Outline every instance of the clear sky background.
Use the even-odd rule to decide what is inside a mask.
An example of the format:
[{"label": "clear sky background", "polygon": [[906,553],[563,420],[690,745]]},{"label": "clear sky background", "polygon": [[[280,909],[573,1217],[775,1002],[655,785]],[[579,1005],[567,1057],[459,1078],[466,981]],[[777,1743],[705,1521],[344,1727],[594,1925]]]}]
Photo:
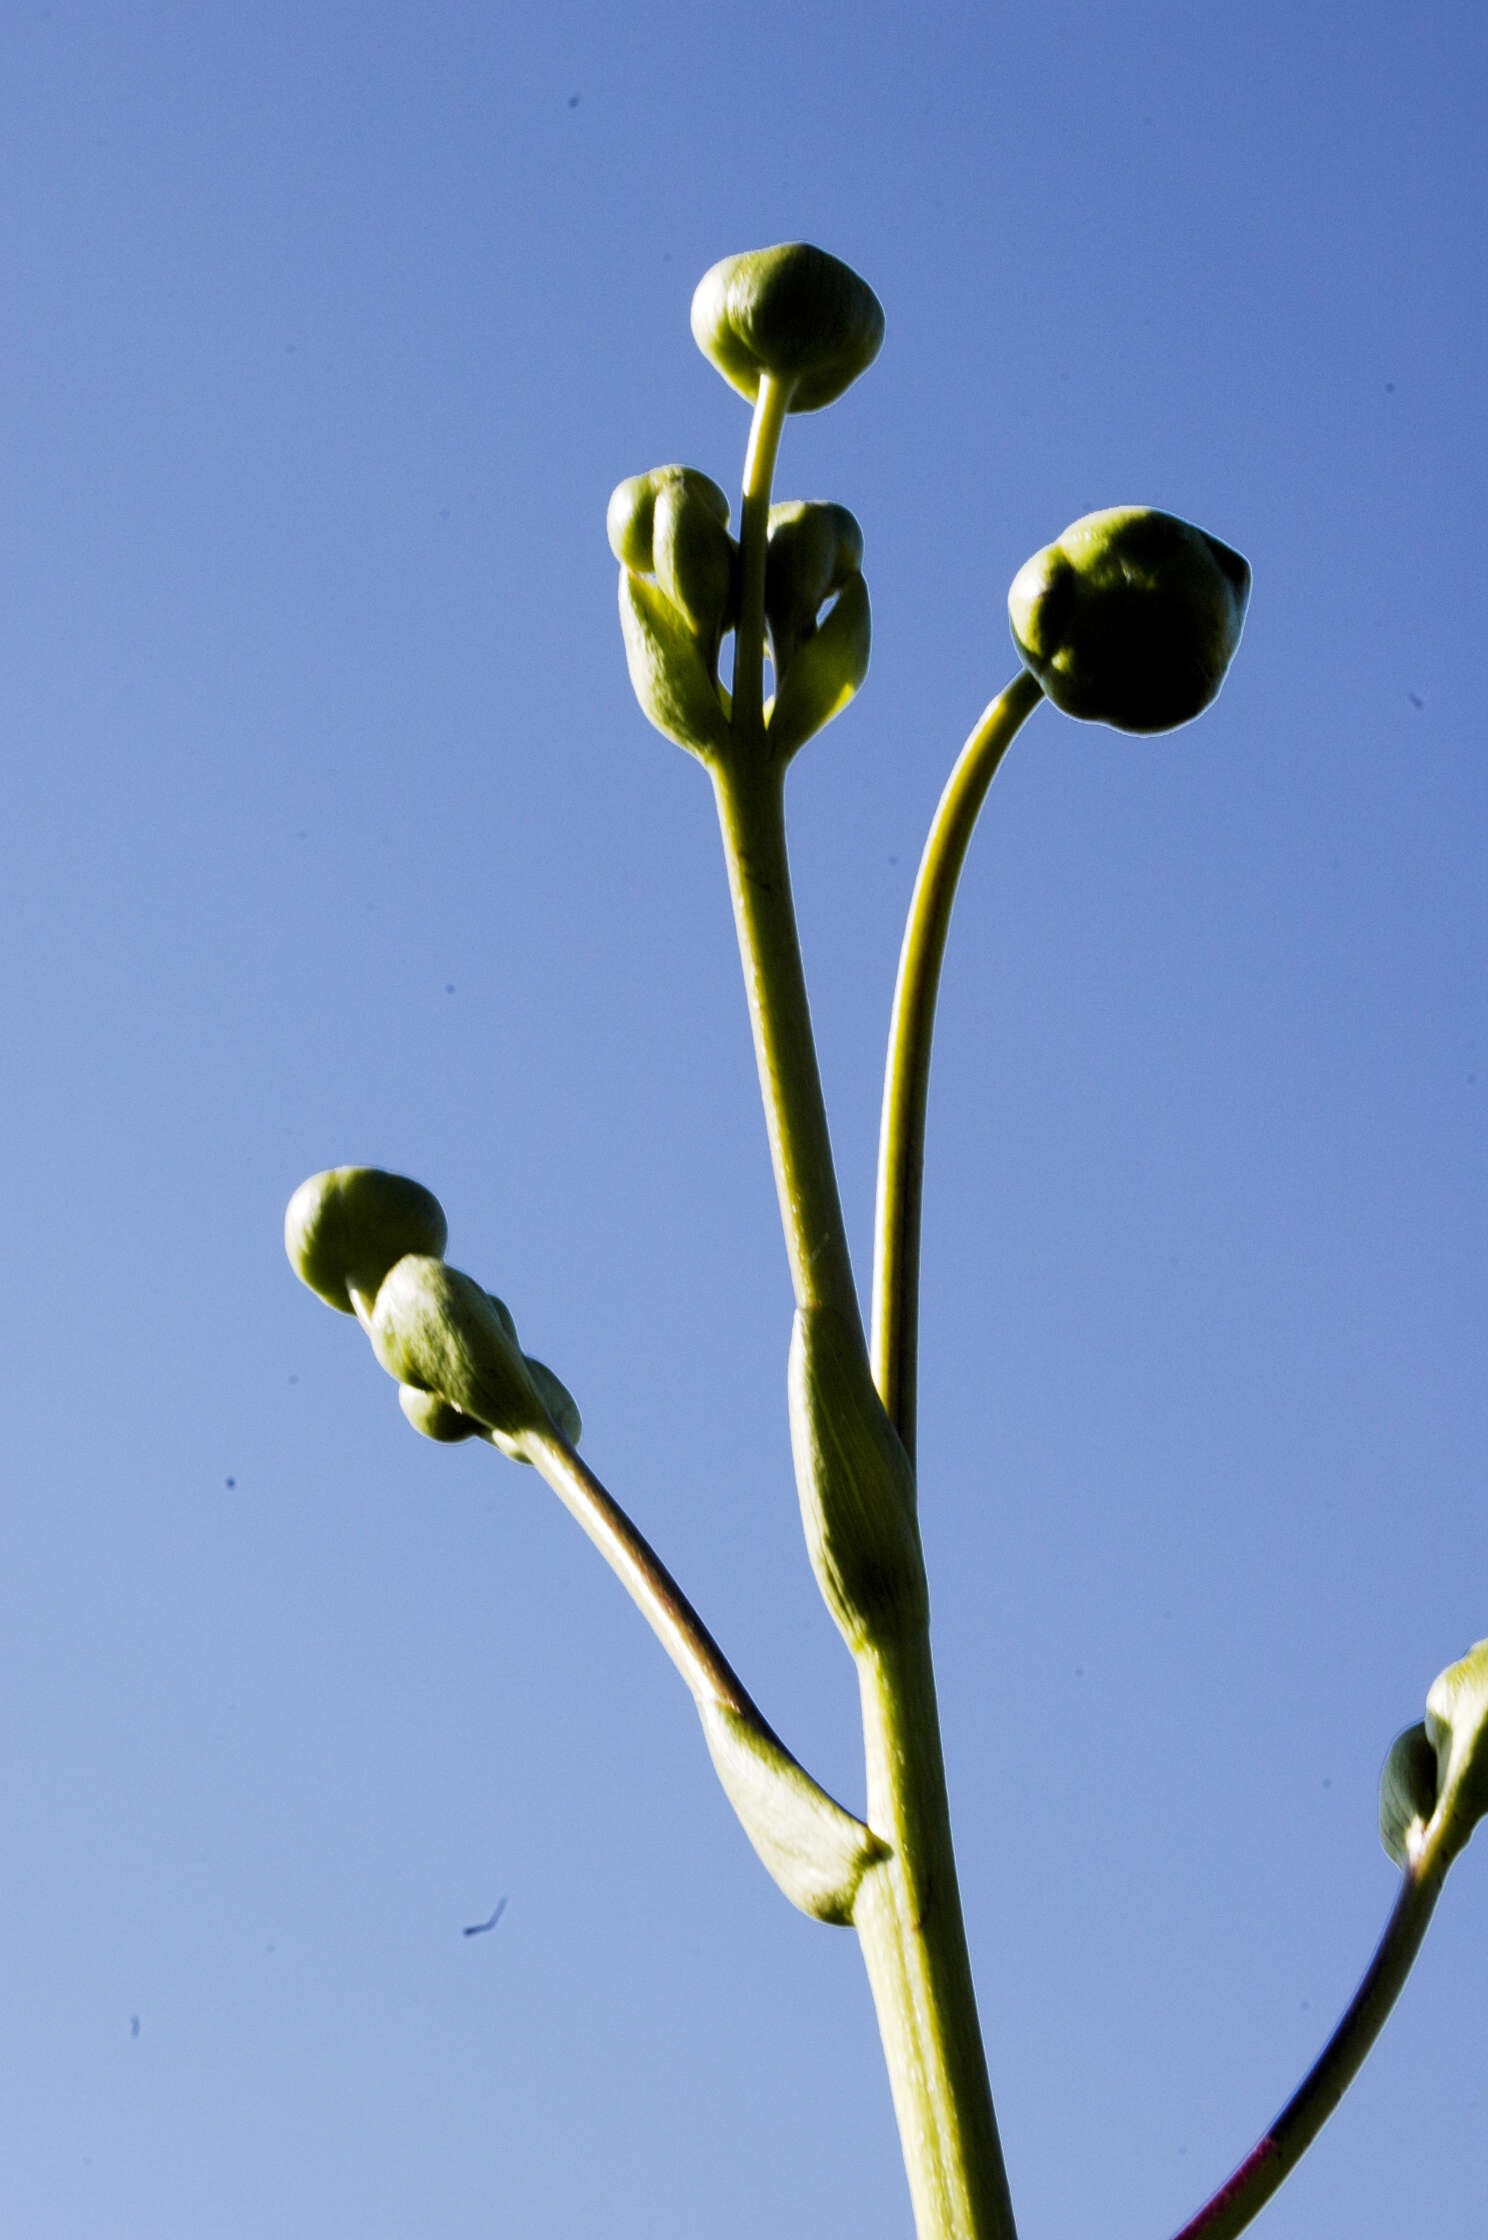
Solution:
[{"label": "clear sky background", "polygon": [[[791,6],[14,4],[0,29],[3,597],[0,1008],[6,1162],[3,2226],[27,2240],[907,2237],[910,2214],[855,1940],[792,1913],[731,1820],[676,1677],[588,1546],[529,1472],[413,1438],[358,1332],[293,1283],[279,1241],[284,1200],[309,1171],[356,1160],[414,1173],[447,1205],[451,1258],[500,1292],[583,1405],[588,1456],[670,1561],[770,1716],[829,1788],[861,1799],[853,1676],[801,1552],[782,1405],[789,1302],[707,780],[642,720],[627,689],[603,515],[618,478],[675,459],[736,485],[748,414],[691,345],[690,291],[721,254],[801,236],[851,261],[887,307],[882,358],[838,406],[790,423],[776,490],[846,502],[863,522],[876,637],[866,689],[792,776],[797,898],[854,1246],[866,1274],[883,1031],[913,864],[956,747],[1013,667],[1003,599],[1022,559],[1089,508],[1140,499],[1195,518],[1250,556],[1256,583],[1243,650],[1219,704],[1188,732],[1137,742],[1038,710],[993,792],[959,905],[939,1026],[927,1215],[922,1490],[956,1828],[994,2083],[1024,2240],[1162,2240],[1228,2171],[1307,2068],[1365,1965],[1397,1884],[1374,1831],[1379,1762],[1441,1668],[1488,1631],[1485,1423],[1485,16],[1472,4]],[[1258,2229],[1274,2240],[1477,2239],[1488,2216],[1488,1838],[1458,1866],[1414,1977],[1360,2084]]]}]

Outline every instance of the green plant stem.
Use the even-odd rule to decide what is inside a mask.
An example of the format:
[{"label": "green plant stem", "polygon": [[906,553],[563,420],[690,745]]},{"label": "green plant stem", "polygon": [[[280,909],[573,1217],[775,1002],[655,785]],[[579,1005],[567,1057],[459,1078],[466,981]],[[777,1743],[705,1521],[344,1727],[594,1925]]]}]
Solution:
[{"label": "green plant stem", "polygon": [[[1016,2240],[986,2070],[956,1880],[927,1626],[915,1623],[892,1640],[856,1649],[864,1723],[869,1825],[891,1853],[864,1873],[853,1908],[879,2021],[919,2240]],[[862,1330],[827,1124],[794,912],[785,837],[784,768],[771,763],[763,720],[764,566],[771,479],[790,394],[767,378],[761,381],[745,468],[741,530],[741,602],[736,637],[731,749],[710,760],[787,1256],[798,1307],[832,1307]]]},{"label": "green plant stem", "polygon": [[857,1654],[867,1765],[867,1824],[891,1849],[889,1857],[866,1872],[853,1913],[873,1994],[905,2160],[919,2240],[1015,2240],[1014,2218],[987,2074],[954,1864],[928,1629],[916,1627],[906,1638]]},{"label": "green plant stem", "polygon": [[759,383],[744,466],[740,530],[740,609],[735,634],[735,656],[732,691],[732,720],[737,745],[751,760],[763,751],[764,588],[769,508],[774,470],[793,386],[765,373]]},{"label": "green plant stem", "polygon": [[695,1609],[648,1542],[567,1440],[555,1432],[529,1435],[524,1446],[529,1459],[615,1573],[652,1628],[698,1705],[712,1701],[756,1724],[772,1740],[777,1740]]},{"label": "green plant stem", "polygon": [[987,707],[962,750],[940,800],[922,856],[903,941],[891,1021],[880,1136],[871,1327],[874,1382],[911,1460],[915,1454],[919,1267],[926,1113],[935,1003],[957,883],[980,809],[1007,747],[1042,694],[1037,682],[1026,669]]},{"label": "green plant stem", "polygon": [[1427,1846],[1409,1865],[1390,1920],[1355,1996],[1311,2071],[1270,2127],[1219,2191],[1175,2236],[1175,2240],[1232,2240],[1250,2223],[1299,2162],[1341,2100],[1378,2035],[1418,1953],[1445,1876],[1447,1859]]},{"label": "green plant stem", "polygon": [[[868,1775],[868,1823],[893,1854],[864,1874],[853,1913],[873,1991],[920,2240],[1013,2240],[1014,2226],[983,2054],[956,1880],[927,1628],[917,1625],[887,1646],[871,1644],[857,1652]],[[791,896],[784,831],[783,770],[763,762],[731,763],[713,772],[772,1158],[795,1295],[800,1306],[832,1306],[857,1320],[858,1311],[830,1146]]]},{"label": "green plant stem", "polygon": [[859,1311],[844,1229],[799,947],[786,852],[783,769],[760,761],[714,765],[712,772],[773,1167],[796,1302],[803,1307],[832,1306],[859,1323]]}]

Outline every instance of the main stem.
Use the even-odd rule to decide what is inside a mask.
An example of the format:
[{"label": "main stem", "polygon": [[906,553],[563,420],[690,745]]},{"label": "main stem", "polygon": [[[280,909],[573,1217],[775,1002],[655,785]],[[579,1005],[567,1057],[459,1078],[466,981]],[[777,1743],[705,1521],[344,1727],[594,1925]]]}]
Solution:
[{"label": "main stem", "polygon": [[[927,1625],[916,1625],[892,1641],[855,1650],[862,1701],[870,1826],[892,1853],[863,1877],[854,1914],[879,2021],[919,2240],[1014,2240],[1015,2229],[983,2052],[955,1869]],[[857,1320],[858,1311],[829,1141],[790,888],[784,830],[783,772],[763,762],[743,771],[714,769],[715,785],[774,1171],[796,1299],[802,1307],[829,1305]]]},{"label": "main stem", "polygon": [[[889,1642],[869,1642],[855,1649],[863,1711],[869,1823],[892,1853],[865,1875],[853,1910],[880,2026],[919,2240],[1015,2240],[1015,2228],[987,2077],[955,1872],[927,1625],[915,1624]],[[741,531],[741,604],[736,643],[731,753],[712,762],[712,772],[787,1256],[798,1306],[834,1308],[861,1331],[800,954],[785,842],[784,771],[769,754],[762,695],[764,552],[771,476],[787,400],[767,383],[761,387],[746,465]]]},{"label": "main stem", "polygon": [[867,1825],[892,1848],[889,1857],[864,1875],[853,1914],[875,2004],[920,2240],[1016,2240],[1015,2222],[988,2078],[956,1876],[928,1630],[921,1626],[900,1640],[857,1654],[867,1765]]},{"label": "main stem", "polygon": [[796,1301],[802,1307],[831,1306],[857,1322],[858,1308],[831,1148],[803,972],[786,855],[782,768],[761,760],[748,768],[714,767],[715,792],[782,1224]]}]

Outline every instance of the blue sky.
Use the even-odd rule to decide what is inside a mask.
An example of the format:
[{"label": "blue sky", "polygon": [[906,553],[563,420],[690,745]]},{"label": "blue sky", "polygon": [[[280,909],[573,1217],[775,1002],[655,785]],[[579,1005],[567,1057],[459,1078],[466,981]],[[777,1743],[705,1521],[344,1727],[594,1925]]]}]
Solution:
[{"label": "blue sky", "polygon": [[[1479,10],[1186,5],[864,8],[156,6],[18,6],[0,29],[4,617],[0,989],[13,1212],[0,1334],[11,1446],[5,1652],[8,2223],[37,2240],[237,2240],[274,2235],[906,2235],[910,2216],[854,1941],[791,1913],[731,1822],[674,1674],[555,1502],[498,1456],[415,1441],[359,1336],[293,1284],[279,1244],[283,1201],[309,1171],[360,1160],[416,1174],[448,1208],[451,1258],[500,1292],[583,1405],[589,1458],[654,1539],[797,1754],[849,1802],[861,1795],[852,1675],[801,1552],[782,1409],[789,1303],[707,782],[638,715],[624,676],[603,510],[617,479],[677,459],[736,485],[748,414],[690,343],[691,288],[721,254],[799,236],[854,263],[887,309],[882,357],[839,405],[790,424],[776,489],[850,504],[863,525],[876,635],[868,684],[791,780],[798,905],[849,1220],[865,1272],[884,1027],[913,864],[951,757],[1012,664],[1003,600],[1020,562],[1085,510],[1140,499],[1194,518],[1249,555],[1256,590],[1231,682],[1192,731],[1132,741],[1038,710],[994,789],[958,908],[937,1039],[926,1228],[922,1497],[964,1894],[1014,2195],[1026,2236],[1165,2234],[1227,2173],[1306,2068],[1365,1965],[1395,1888],[1374,1831],[1378,1764],[1438,1670],[1488,1631],[1484,1322],[1484,54]],[[1477,2235],[1488,2199],[1488,1882],[1470,1850],[1365,2077],[1258,2229],[1275,2240]]]}]

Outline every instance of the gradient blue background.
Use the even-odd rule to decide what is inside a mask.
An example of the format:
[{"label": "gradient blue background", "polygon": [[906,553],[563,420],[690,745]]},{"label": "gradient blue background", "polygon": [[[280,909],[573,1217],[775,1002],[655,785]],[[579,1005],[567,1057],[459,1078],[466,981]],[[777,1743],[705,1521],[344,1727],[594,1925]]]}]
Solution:
[{"label": "gradient blue background", "polygon": [[[790,1912],[731,1822],[677,1680],[591,1551],[529,1473],[412,1438],[357,1332],[293,1284],[279,1244],[283,1201],[308,1171],[358,1160],[413,1172],[446,1202],[453,1259],[499,1290],[583,1404],[588,1455],[670,1560],[769,1713],[829,1787],[860,1798],[853,1676],[802,1557],[782,1412],[789,1304],[707,784],[629,697],[602,515],[619,477],[676,458],[735,484],[748,417],[688,339],[691,287],[727,251],[804,236],[852,261],[887,306],[883,356],[839,406],[790,425],[777,490],[845,501],[863,521],[876,643],[864,694],[799,763],[790,798],[803,935],[855,1248],[866,1269],[883,1027],[913,863],[950,758],[1011,665],[1003,595],[1023,558],[1090,507],[1142,499],[1196,518],[1250,555],[1257,580],[1243,652],[1220,703],[1190,732],[1131,742],[1039,710],[993,793],[958,912],[939,1030],[927,1216],[923,1492],[956,1826],[997,2099],[1025,2240],[1147,2240],[1191,2214],[1290,2091],[1354,1987],[1396,1887],[1374,1832],[1378,1763],[1439,1669],[1488,1631],[1484,1412],[1485,18],[1474,5],[886,7],[16,5],[0,29],[3,593],[0,1012],[5,1158],[4,2229],[28,2240],[239,2240],[304,2235],[906,2240],[910,2213],[855,1944]],[[1471,2239],[1488,2206],[1488,1842],[1468,1854],[1366,2076],[1259,2229],[1271,2240]]]}]

